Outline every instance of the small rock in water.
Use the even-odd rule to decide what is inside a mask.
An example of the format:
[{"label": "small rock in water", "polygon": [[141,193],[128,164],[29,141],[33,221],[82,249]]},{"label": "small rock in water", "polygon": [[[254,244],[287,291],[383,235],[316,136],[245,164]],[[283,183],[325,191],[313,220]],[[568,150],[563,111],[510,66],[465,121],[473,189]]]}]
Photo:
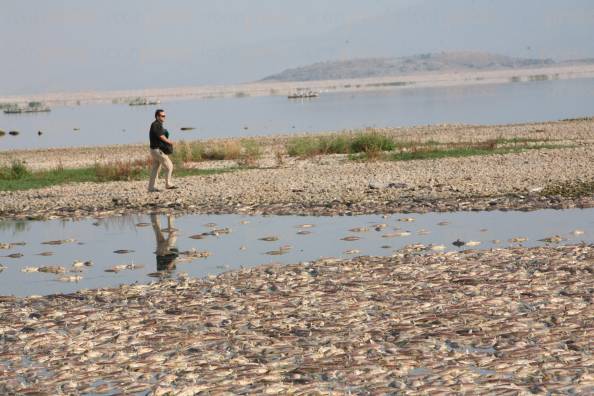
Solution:
[{"label": "small rock in water", "polygon": [[298,231],[297,234],[300,235],[308,235],[312,233],[311,231],[305,230],[300,230],[302,231]]},{"label": "small rock in water", "polygon": [[7,268],[3,265],[1,263],[0,266],[0,272],[1,272],[5,269]]},{"label": "small rock in water", "polygon": [[431,250],[437,251],[441,251],[446,249],[447,248],[443,245],[430,245]]},{"label": "small rock in water", "polygon": [[381,248],[384,249],[390,249],[393,247],[390,245],[382,245]]},{"label": "small rock in water", "polygon": [[399,237],[410,236],[411,234],[410,232],[406,231],[394,231],[396,232],[389,233],[382,235],[382,238],[388,238]]},{"label": "small rock in water", "polygon": [[217,224],[215,223],[211,223],[213,222],[205,224],[204,223],[204,227],[211,228],[217,227]]},{"label": "small rock in water", "polygon": [[360,252],[360,250],[356,249],[349,249],[351,250],[347,250],[343,253],[349,255],[359,254]]},{"label": "small rock in water", "polygon": [[481,232],[486,232],[489,230],[484,228],[479,230]]},{"label": "small rock in water", "polygon": [[525,242],[529,239],[526,237],[516,237],[509,239],[508,242],[513,243],[520,243]]},{"label": "small rock in water", "polygon": [[413,218],[408,217],[406,218],[402,218],[398,219],[398,221],[403,222],[413,222],[416,220]]},{"label": "small rock in water", "polygon": [[196,128],[194,127],[181,127],[180,130],[183,131],[188,131],[193,130]]},{"label": "small rock in water", "polygon": [[245,225],[245,224],[249,224],[251,222],[248,220],[242,220],[241,219],[240,224]]},{"label": "small rock in water", "polygon": [[14,254],[10,254],[4,257],[13,258],[20,258],[24,256],[22,253],[12,253]]},{"label": "small rock in water", "polygon": [[465,242],[460,240],[460,239],[455,240],[457,241],[452,242],[452,244],[458,247],[461,247],[465,245],[466,244]]},{"label": "small rock in water", "polygon": [[466,242],[466,246],[470,246],[471,247],[480,245],[482,243],[479,241],[471,241],[473,240]]},{"label": "small rock in water", "polygon": [[303,225],[298,225],[297,228],[311,228],[315,226],[314,224],[301,224]]},{"label": "small rock in water", "polygon": [[194,239],[204,239],[205,237],[205,235],[201,234],[194,234],[196,235],[189,236],[189,238]]},{"label": "small rock in water", "polygon": [[378,232],[383,230],[384,229],[389,225],[386,224],[377,224],[373,226],[376,232],[377,230]]},{"label": "small rock in water", "polygon": [[430,231],[425,229],[420,229],[417,233],[417,235],[423,236],[424,235],[429,235],[430,233]]},{"label": "small rock in water", "polygon": [[501,242],[500,240],[496,239],[494,240],[492,240],[491,243],[496,244],[500,244]]},{"label": "small rock in water", "polygon": [[39,270],[39,268],[35,267],[25,267],[21,269],[21,272],[28,273],[34,272],[38,272]]},{"label": "small rock in water", "polygon": [[244,251],[242,250],[247,250],[247,247],[245,245],[241,245],[239,249],[239,250]]},{"label": "small rock in water", "polygon": [[348,241],[356,241],[361,239],[360,237],[356,236],[348,236],[341,238],[341,240]]},{"label": "small rock in water", "polygon": [[151,225],[150,223],[142,222],[140,223],[138,223],[134,226],[139,227],[147,227]]},{"label": "small rock in water", "polygon": [[19,131],[13,130],[11,131],[9,131],[9,135],[14,136],[15,136],[19,135]]},{"label": "small rock in water", "polygon": [[442,222],[438,222],[437,225],[441,226],[445,226],[450,224],[450,222],[448,221],[440,221]]},{"label": "small rock in water", "polygon": [[40,136],[44,133],[40,130],[39,129],[37,133],[38,135],[39,136]]}]

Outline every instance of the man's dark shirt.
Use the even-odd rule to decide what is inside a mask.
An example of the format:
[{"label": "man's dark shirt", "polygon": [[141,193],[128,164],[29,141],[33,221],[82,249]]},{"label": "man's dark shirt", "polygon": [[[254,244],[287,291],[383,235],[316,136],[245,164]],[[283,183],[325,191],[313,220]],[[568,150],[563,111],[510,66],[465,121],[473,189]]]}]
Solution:
[{"label": "man's dark shirt", "polygon": [[150,142],[150,148],[153,149],[158,149],[159,147],[160,136],[165,135],[163,124],[159,120],[155,120],[151,125],[149,134]]}]

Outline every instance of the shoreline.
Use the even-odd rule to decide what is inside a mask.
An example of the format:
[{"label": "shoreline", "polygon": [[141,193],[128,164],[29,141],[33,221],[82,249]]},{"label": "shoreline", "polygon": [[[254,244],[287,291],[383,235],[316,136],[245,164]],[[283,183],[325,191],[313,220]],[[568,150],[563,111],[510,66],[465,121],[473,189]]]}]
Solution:
[{"label": "shoreline", "polygon": [[[179,213],[209,213],[345,215],[379,213],[473,210],[530,210],[552,208],[594,207],[594,195],[589,193],[577,198],[558,195],[544,196],[539,192],[550,186],[566,183],[594,183],[594,170],[590,165],[594,160],[594,119],[584,119],[549,123],[490,126],[449,125],[379,130],[402,141],[420,142],[432,140],[441,142],[480,141],[503,138],[554,139],[569,146],[493,155],[406,161],[352,161],[345,155],[325,155],[302,159],[289,156],[285,153],[277,154],[288,137],[259,138],[265,147],[265,154],[253,167],[209,176],[192,176],[174,179],[181,189],[152,194],[146,191],[147,180],[94,183],[65,184],[34,190],[0,191],[0,219],[49,219],[57,217],[81,217],[164,211]],[[110,148],[69,149],[65,160],[65,150],[54,150],[42,156],[37,152],[23,152],[0,156],[6,165],[12,159],[24,159],[31,168],[51,169],[56,166],[82,166],[91,162],[127,159],[146,158],[147,150],[142,146],[121,146],[117,152]],[[197,162],[197,168],[233,166],[234,161]]]},{"label": "shoreline", "polygon": [[25,104],[32,101],[39,101],[52,106],[70,106],[97,103],[125,103],[136,97],[154,98],[163,101],[169,101],[231,97],[287,95],[294,90],[301,88],[332,92],[357,92],[398,89],[465,86],[487,84],[518,83],[531,81],[594,78],[594,65],[575,65],[571,66],[557,66],[504,70],[430,72],[383,77],[333,80],[300,81],[290,82],[254,82],[238,84],[164,88],[137,89],[108,91],[62,92],[14,95],[0,96],[0,103],[12,103]]}]

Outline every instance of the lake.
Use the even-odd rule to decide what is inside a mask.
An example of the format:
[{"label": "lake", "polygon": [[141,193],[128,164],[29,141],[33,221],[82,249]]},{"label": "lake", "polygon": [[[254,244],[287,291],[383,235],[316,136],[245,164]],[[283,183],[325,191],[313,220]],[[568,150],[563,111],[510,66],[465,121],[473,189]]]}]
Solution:
[{"label": "lake", "polygon": [[[381,91],[346,93],[325,92],[318,98],[306,100],[289,100],[283,96],[207,99],[163,102],[159,107],[166,109],[168,114],[166,126],[175,140],[226,137],[244,137],[264,135],[328,131],[369,127],[396,127],[448,123],[483,124],[500,124],[548,121],[594,115],[594,79],[563,80],[432,88],[404,88]],[[0,114],[0,129],[7,131],[16,130],[21,133],[17,136],[6,135],[0,138],[0,150],[66,147],[97,146],[146,142],[150,123],[153,119],[156,106],[130,106],[126,104],[89,104],[70,107],[54,107],[50,113],[18,114]],[[180,127],[195,127],[193,131],[181,132]]]}]

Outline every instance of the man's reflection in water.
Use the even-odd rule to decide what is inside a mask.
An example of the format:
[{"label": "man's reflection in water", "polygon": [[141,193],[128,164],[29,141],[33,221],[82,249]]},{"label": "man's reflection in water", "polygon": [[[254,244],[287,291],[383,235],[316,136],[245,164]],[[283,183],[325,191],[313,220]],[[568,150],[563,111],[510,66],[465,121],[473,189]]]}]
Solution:
[{"label": "man's reflection in water", "polygon": [[[179,254],[179,250],[175,247],[177,238],[177,231],[174,227],[174,219],[172,215],[167,215],[167,222],[168,226],[165,230],[162,230],[159,217],[155,214],[151,214],[151,221],[154,232],[157,245],[155,253],[156,255],[157,271],[171,271],[175,269],[175,261]],[[167,239],[163,235],[163,231],[165,231],[168,235]]]}]

